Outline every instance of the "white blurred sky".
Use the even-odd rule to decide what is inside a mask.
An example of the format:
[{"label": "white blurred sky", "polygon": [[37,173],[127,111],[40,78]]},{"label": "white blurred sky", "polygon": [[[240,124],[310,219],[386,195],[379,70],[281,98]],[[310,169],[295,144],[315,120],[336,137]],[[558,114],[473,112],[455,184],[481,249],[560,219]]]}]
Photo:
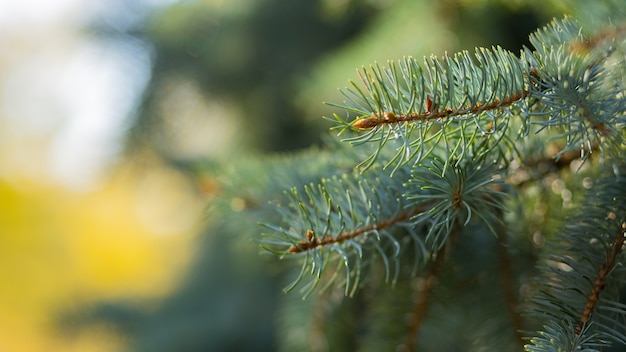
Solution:
[{"label": "white blurred sky", "polygon": [[[3,128],[11,130],[0,133],[4,140],[0,146],[6,149],[2,157],[5,168],[0,174],[6,174],[10,168],[19,173],[48,173],[51,177],[72,188],[78,189],[89,188],[102,170],[119,151],[121,137],[128,124],[128,118],[149,76],[150,59],[149,50],[141,42],[130,40],[125,42],[95,41],[84,32],[84,26],[94,19],[118,18],[121,27],[138,18],[141,7],[132,6],[126,11],[124,1],[88,0],[21,0],[17,1],[0,1],[0,115]],[[173,0],[144,0],[144,6],[162,5]],[[41,147],[33,149],[32,145],[38,138],[46,140]]]},{"label": "white blurred sky", "polygon": [[0,26],[4,31],[8,28],[17,28],[36,25],[35,26],[47,25],[57,22],[64,22],[68,20],[76,19],[85,9],[83,5],[84,1],[80,0],[57,0],[47,1],[26,0],[22,1],[4,1],[0,2]]}]

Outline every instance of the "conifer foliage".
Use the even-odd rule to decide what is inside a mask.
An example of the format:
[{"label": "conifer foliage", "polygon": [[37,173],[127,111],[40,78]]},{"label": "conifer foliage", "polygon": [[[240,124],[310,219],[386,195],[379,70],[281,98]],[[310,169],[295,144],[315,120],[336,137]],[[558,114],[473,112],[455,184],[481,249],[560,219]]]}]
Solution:
[{"label": "conifer foliage", "polygon": [[[532,45],[517,54],[496,46],[420,60],[410,57],[383,65],[376,64],[357,70],[359,79],[342,90],[344,102],[330,104],[344,111],[327,118],[343,143],[333,146],[330,156],[353,162],[353,170],[324,168],[319,180],[287,190],[285,196],[270,206],[278,210],[277,221],[263,221],[262,247],[284,259],[295,271],[285,291],[299,291],[305,301],[295,300],[284,312],[284,350],[374,350],[481,351],[485,350],[570,351],[594,351],[615,346],[626,348],[626,305],[624,301],[624,235],[626,231],[626,170],[624,138],[626,134],[626,15],[620,3],[598,2],[596,11],[555,20],[529,36]],[[539,214],[547,227],[546,212],[551,212],[558,227],[538,229],[526,224]]]}]

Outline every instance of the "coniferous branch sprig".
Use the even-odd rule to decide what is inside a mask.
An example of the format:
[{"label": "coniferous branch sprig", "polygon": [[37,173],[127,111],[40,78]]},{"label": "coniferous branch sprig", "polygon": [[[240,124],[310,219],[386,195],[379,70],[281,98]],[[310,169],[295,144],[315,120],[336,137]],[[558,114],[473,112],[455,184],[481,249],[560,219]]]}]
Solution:
[{"label": "coniferous branch sprig", "polygon": [[[341,91],[345,99],[343,104],[330,104],[344,109],[357,117],[350,121],[335,114],[333,120],[340,135],[350,129],[355,134],[344,139],[353,144],[372,142],[378,144],[374,152],[359,165],[366,168],[374,164],[385,146],[395,147],[395,155],[388,160],[385,167],[410,161],[417,163],[437,149],[445,149],[445,159],[461,159],[475,145],[488,142],[499,157],[513,150],[513,141],[519,136],[528,133],[528,128],[513,134],[508,128],[511,117],[521,111],[522,125],[527,126],[529,117],[540,116],[540,120],[532,121],[540,126],[539,131],[550,129],[557,132],[552,138],[565,140],[566,145],[556,157],[578,147],[584,160],[595,149],[614,157],[619,156],[624,139],[623,128],[626,123],[623,74],[625,64],[623,58],[607,60],[616,50],[625,31],[613,31],[598,38],[585,38],[580,27],[570,18],[556,21],[532,34],[531,39],[534,49],[525,48],[520,58],[498,47],[490,49],[479,48],[473,56],[466,51],[440,58],[430,57],[421,65],[414,58],[406,58],[398,63],[390,62],[386,68],[376,64],[358,71],[361,83],[350,82],[352,87]],[[529,104],[529,99],[539,104]],[[504,161],[512,159],[510,154]]]},{"label": "coniferous branch sprig", "polygon": [[426,205],[422,207],[410,207],[403,198],[404,188],[403,184],[408,178],[409,171],[403,168],[392,178],[384,173],[369,173],[363,176],[356,173],[322,180],[319,184],[306,186],[301,191],[294,188],[288,194],[291,202],[286,206],[276,206],[286,224],[285,228],[264,223],[273,233],[267,235],[263,242],[269,250],[280,254],[284,257],[302,258],[303,262],[298,278],[286,289],[291,290],[309,273],[313,279],[303,288],[307,295],[314,290],[322,278],[322,273],[334,265],[345,267],[345,275],[340,275],[338,269],[326,284],[330,284],[341,276],[344,280],[346,294],[353,294],[358,286],[362,276],[362,269],[376,257],[380,258],[385,267],[386,279],[396,280],[399,270],[401,249],[403,245],[394,235],[393,231],[401,227],[406,233],[405,239],[413,242],[414,254],[414,267],[418,267],[428,259],[428,251],[419,235],[409,224],[409,219],[418,213],[426,210]]},{"label": "coniferous branch sprig", "polygon": [[518,101],[527,95],[529,78],[528,66],[512,53],[499,47],[490,49],[478,48],[473,56],[466,51],[440,58],[432,56],[421,65],[416,59],[406,58],[397,64],[391,62],[384,68],[377,64],[359,71],[361,85],[351,82],[352,87],[341,91],[346,99],[343,104],[332,104],[358,116],[350,122],[334,114],[335,129],[339,129],[341,134],[348,130],[356,131],[357,135],[345,139],[354,144],[377,141],[379,148],[364,162],[364,166],[371,166],[378,156],[377,152],[390,141],[396,141],[396,155],[387,163],[404,163],[412,160],[416,163],[429,154],[435,145],[441,148],[445,143],[450,158],[462,158],[469,145],[481,143],[481,137],[499,140],[504,136],[509,137],[506,133],[506,128],[494,128],[502,125],[501,120],[510,115],[509,109]]},{"label": "coniferous branch sprig", "polygon": [[496,180],[497,170],[493,164],[486,163],[485,159],[475,158],[459,165],[449,164],[437,159],[432,160],[430,164],[415,168],[407,188],[407,199],[415,202],[413,206],[420,206],[424,203],[431,203],[435,200],[435,204],[429,207],[428,211],[415,215],[414,222],[426,221],[428,230],[426,237],[427,243],[433,243],[434,248],[439,249],[446,243],[455,223],[467,226],[473,218],[479,218],[491,232],[497,236],[496,225],[502,225],[502,219],[499,215],[506,209],[504,202],[506,197],[500,179]]},{"label": "coniferous branch sprig", "polygon": [[579,211],[579,215],[569,219],[567,225],[560,230],[555,242],[550,243],[541,269],[544,273],[538,282],[540,289],[532,299],[532,313],[546,321],[542,335],[533,337],[530,345],[525,346],[528,351],[559,351],[565,346],[570,346],[570,350],[594,350],[595,347],[609,345],[614,342],[626,345],[626,336],[623,332],[623,326],[626,315],[626,305],[620,303],[618,291],[621,287],[624,279],[624,255],[622,251],[626,229],[626,177],[613,175],[598,182]]},{"label": "coniferous branch sprig", "polygon": [[612,60],[608,60],[616,51],[616,46],[609,44],[605,45],[598,39],[584,37],[580,27],[569,17],[562,20],[556,21],[532,34],[530,40],[536,50],[525,49],[522,56],[531,68],[530,98],[540,102],[540,108],[529,115],[541,116],[541,120],[533,122],[540,126],[540,131],[548,128],[558,131],[552,138],[564,140],[566,145],[556,156],[557,158],[574,149],[580,149],[581,158],[586,159],[596,147],[603,153],[615,157],[620,155],[623,142],[623,130],[626,123],[626,111],[625,88],[622,73],[626,64],[623,57]]},{"label": "coniferous branch sprig", "polygon": [[[399,271],[401,247],[406,245],[405,240],[412,242],[414,250],[414,272],[446,243],[455,223],[465,227],[473,219],[479,219],[495,234],[494,226],[503,220],[498,216],[504,209],[505,195],[493,176],[497,171],[493,164],[477,158],[459,165],[450,164],[437,160],[427,166],[415,168],[409,180],[409,168],[403,167],[392,177],[384,173],[351,174],[322,180],[319,184],[306,186],[300,191],[294,188],[289,192],[290,202],[286,207],[276,206],[287,226],[264,225],[273,231],[264,241],[268,249],[284,257],[301,258],[303,262],[300,273],[288,290],[293,289],[309,271],[314,279],[304,288],[307,293],[311,293],[332,261],[338,266],[345,266],[345,286],[347,295],[353,293],[362,277],[362,270],[372,257],[379,256],[384,264],[387,278],[392,274],[394,282]],[[394,229],[404,229],[403,240],[394,236]]]}]

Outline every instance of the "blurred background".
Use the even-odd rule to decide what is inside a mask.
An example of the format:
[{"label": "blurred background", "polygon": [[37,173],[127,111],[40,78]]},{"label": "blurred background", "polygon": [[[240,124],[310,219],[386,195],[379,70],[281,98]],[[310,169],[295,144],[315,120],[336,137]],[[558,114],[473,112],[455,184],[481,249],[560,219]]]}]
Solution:
[{"label": "blurred background", "polygon": [[[280,285],[257,259],[258,249],[252,241],[229,245],[223,228],[213,223],[208,210],[219,191],[214,181],[224,167],[245,157],[297,150],[320,144],[328,126],[320,117],[337,112],[322,101],[342,101],[336,90],[356,78],[355,67],[410,56],[418,57],[498,44],[517,53],[526,44],[528,34],[567,9],[561,2],[509,0],[123,0],[0,1],[0,243],[0,351],[187,351],[272,350],[276,336],[272,315],[278,301],[284,298]],[[234,199],[229,206],[236,212],[245,201]]]}]

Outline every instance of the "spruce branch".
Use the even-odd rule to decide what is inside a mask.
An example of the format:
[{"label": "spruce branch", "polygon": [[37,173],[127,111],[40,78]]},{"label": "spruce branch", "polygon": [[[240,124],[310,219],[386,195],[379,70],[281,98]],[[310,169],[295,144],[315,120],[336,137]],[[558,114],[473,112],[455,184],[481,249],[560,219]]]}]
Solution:
[{"label": "spruce branch", "polygon": [[440,248],[447,242],[455,221],[466,227],[474,217],[479,218],[494,235],[498,236],[495,226],[502,223],[502,217],[497,215],[505,209],[504,201],[507,195],[500,189],[501,180],[496,179],[497,170],[494,165],[477,158],[461,164],[447,163],[437,159],[432,160],[430,164],[414,168],[414,172],[408,185],[407,199],[414,201],[416,206],[426,202],[438,201],[426,212],[416,215],[415,222],[425,221],[428,225],[426,240],[436,249]]},{"label": "spruce branch", "polygon": [[626,217],[626,177],[611,175],[598,182],[588,195],[585,203],[577,214],[569,219],[557,238],[547,249],[542,268],[543,274],[538,280],[539,290],[531,301],[534,314],[546,321],[545,330],[531,340],[531,344],[526,346],[527,351],[557,350],[565,346],[573,350],[609,345],[614,342],[626,345],[626,337],[615,317],[626,316],[626,306],[619,302],[618,291],[622,285],[624,277],[622,246],[623,248]]},{"label": "spruce branch", "polygon": [[[304,258],[300,273],[288,290],[293,289],[309,271],[314,278],[304,289],[307,294],[311,293],[321,279],[324,271],[334,262],[339,266],[345,266],[345,284],[346,294],[352,295],[358,287],[364,267],[372,262],[372,258],[380,257],[385,267],[386,279],[395,281],[399,272],[401,245],[399,241],[394,235],[395,230],[404,229],[407,238],[414,243],[416,269],[426,260],[428,251],[419,234],[410,227],[408,220],[416,214],[426,210],[425,205],[412,207],[403,198],[404,188],[403,184],[408,177],[408,170],[400,169],[393,179],[384,173],[350,174],[324,179],[318,184],[304,187],[304,194],[294,188],[288,194],[290,201],[286,207],[276,205],[286,224],[282,227],[269,224],[263,224],[273,232],[268,234],[263,242],[269,250],[279,254],[283,257]],[[336,271],[327,284],[335,281],[339,276]]]},{"label": "spruce branch", "polygon": [[[263,242],[268,249],[285,257],[304,258],[300,273],[288,290],[292,290],[309,271],[315,277],[305,290],[309,294],[321,279],[323,271],[334,261],[345,267],[345,281],[346,293],[353,294],[361,281],[364,263],[370,263],[373,254],[382,258],[386,271],[386,280],[390,279],[393,262],[394,283],[399,272],[401,245],[393,233],[397,228],[404,229],[406,235],[414,244],[415,259],[414,272],[428,259],[428,253],[438,252],[445,244],[455,222],[467,226],[473,217],[480,219],[495,234],[493,225],[503,221],[498,217],[492,215],[494,209],[503,209],[504,194],[496,186],[493,165],[486,164],[484,160],[477,159],[456,167],[434,159],[430,166],[417,167],[409,178],[409,168],[403,167],[392,177],[383,173],[356,173],[322,180],[319,184],[303,186],[304,194],[294,188],[288,194],[291,200],[287,207],[277,206],[287,226],[264,225],[272,231]],[[422,235],[415,230],[426,228]],[[336,280],[336,275],[329,282]]]},{"label": "spruce branch", "polygon": [[[622,251],[624,240],[624,233],[626,230],[626,223],[622,223],[621,229],[618,230],[614,240],[610,244],[606,260],[600,267],[598,273],[588,297],[584,310],[575,329],[576,333],[580,335],[584,326],[590,321],[592,313],[598,303],[600,293],[603,291],[607,281],[609,273],[615,268],[615,266],[619,261],[618,257]],[[609,216],[615,216],[612,212]]]},{"label": "spruce branch", "polygon": [[[625,31],[615,30],[598,38],[585,38],[574,20],[567,18],[556,21],[532,34],[531,39],[534,49],[524,48],[520,57],[498,47],[490,49],[478,48],[473,56],[466,51],[440,58],[430,57],[421,65],[411,57],[397,63],[391,61],[386,68],[376,64],[358,71],[361,83],[350,82],[352,87],[341,91],[345,99],[343,104],[328,103],[343,109],[357,117],[350,121],[335,114],[332,120],[340,135],[350,130],[353,134],[343,140],[356,145],[371,142],[376,143],[375,151],[358,166],[371,167],[378,158],[382,149],[389,145],[396,153],[386,162],[385,167],[413,161],[415,165],[434,152],[443,150],[443,158],[460,159],[468,155],[473,158],[472,147],[490,142],[491,147],[480,151],[498,151],[496,160],[509,160],[512,156],[502,157],[508,152],[515,151],[514,140],[530,132],[526,127],[514,133],[508,130],[511,116],[517,114],[523,116],[522,125],[527,127],[531,117],[540,117],[532,121],[542,129],[552,129],[558,133],[551,138],[566,140],[566,145],[556,158],[573,149],[580,149],[581,158],[586,159],[595,147],[604,154],[615,157],[620,155],[623,142],[623,127],[626,123],[623,75],[615,75],[623,69],[623,58],[616,57],[617,63],[607,59],[617,52],[614,46],[601,44],[614,40]],[[581,50],[579,43],[587,43],[586,50]]]},{"label": "spruce branch", "polygon": [[[528,113],[532,116],[538,116],[542,120],[534,122],[540,126],[539,132],[545,129],[552,129],[558,132],[551,138],[565,140],[566,146],[556,155],[557,159],[570,150],[579,149],[581,158],[586,159],[596,147],[604,154],[617,158],[621,155],[623,143],[623,129],[626,124],[626,103],[624,97],[625,87],[622,75],[616,75],[616,70],[622,69],[626,63],[623,57],[616,57],[614,62],[609,59],[616,51],[614,46],[600,45],[601,40],[583,37],[580,26],[572,19],[567,17],[562,20],[556,20],[531,35],[530,40],[536,50],[524,49],[522,57],[532,69],[529,97],[539,102],[539,109]],[[580,43],[594,43],[585,50],[580,50]],[[621,33],[616,30],[615,35]]]},{"label": "spruce branch", "polygon": [[378,150],[360,164],[366,168],[374,164],[380,150],[392,140],[395,145],[395,154],[385,165],[401,164],[411,161],[417,163],[438,148],[447,150],[446,158],[460,159],[471,150],[471,146],[481,144],[487,139],[493,141],[494,146],[505,147],[498,143],[504,138],[511,138],[506,133],[510,111],[518,101],[528,95],[529,71],[527,65],[512,53],[499,47],[488,49],[479,47],[473,56],[466,51],[440,58],[433,56],[425,60],[423,66],[410,56],[397,63],[391,62],[384,68],[377,64],[360,70],[361,85],[351,82],[352,87],[341,91],[346,100],[341,104],[329,103],[357,116],[354,120],[348,121],[335,114],[333,120],[340,135],[349,130],[357,134],[344,140],[356,145],[368,142],[378,142]]}]

